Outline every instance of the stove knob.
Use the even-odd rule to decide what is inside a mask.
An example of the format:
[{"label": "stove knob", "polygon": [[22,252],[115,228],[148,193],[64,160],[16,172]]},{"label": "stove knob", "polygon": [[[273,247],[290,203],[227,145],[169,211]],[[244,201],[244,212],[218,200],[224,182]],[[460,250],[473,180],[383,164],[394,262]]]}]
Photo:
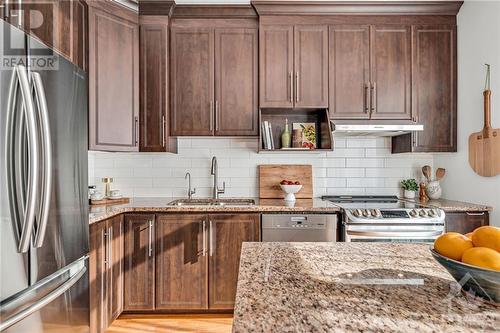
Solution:
[{"label": "stove knob", "polygon": [[423,209],[421,209],[419,213],[420,216],[422,217],[426,217],[427,216],[427,212]]},{"label": "stove knob", "polygon": [[437,214],[436,210],[432,209],[429,209],[431,210],[427,210],[429,211],[427,212],[430,217],[436,217],[437,215]]},{"label": "stove knob", "polygon": [[381,216],[381,213],[379,209],[372,209],[371,212],[372,216],[377,217],[377,218]]},{"label": "stove knob", "polygon": [[351,213],[356,217],[360,217],[362,214],[361,210],[359,209],[353,209],[355,210],[351,210]]},{"label": "stove knob", "polygon": [[370,211],[368,209],[364,209],[363,212],[363,216],[366,217],[370,217],[371,215]]},{"label": "stove knob", "polygon": [[412,217],[416,217],[418,216],[418,212],[414,209],[412,209],[409,213],[410,216]]}]

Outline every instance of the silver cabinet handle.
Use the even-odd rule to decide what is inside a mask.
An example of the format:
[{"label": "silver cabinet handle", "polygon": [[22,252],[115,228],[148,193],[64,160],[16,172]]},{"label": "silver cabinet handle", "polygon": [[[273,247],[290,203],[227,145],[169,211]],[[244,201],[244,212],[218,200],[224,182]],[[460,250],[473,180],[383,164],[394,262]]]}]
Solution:
[{"label": "silver cabinet handle", "polygon": [[213,231],[213,225],[211,219],[209,222],[209,256],[213,256],[214,247],[213,242],[214,242]]},{"label": "silver cabinet handle", "polygon": [[166,124],[165,115],[162,115],[162,126],[161,135],[162,133],[161,139],[161,143],[162,147],[165,147],[166,143],[166,139],[165,130]]},{"label": "silver cabinet handle", "polygon": [[102,234],[102,241],[101,246],[103,246],[107,249],[106,250],[104,254],[104,259],[103,261],[105,266],[107,267],[108,265],[108,256],[109,252],[108,245],[108,235],[107,230],[103,229]]},{"label": "silver cabinet handle", "polygon": [[293,103],[293,76],[292,72],[289,72],[289,79],[290,85],[289,83],[290,88],[290,92],[289,90],[290,96],[290,102]]},{"label": "silver cabinet handle", "polygon": [[466,215],[471,216],[484,216],[485,214],[485,212],[480,212],[474,213],[470,212],[466,212]]},{"label": "silver cabinet handle", "polygon": [[[17,226],[18,253],[27,253],[36,217],[40,180],[40,159],[39,155],[40,147],[37,117],[35,113],[27,71],[24,66],[16,66],[13,70],[10,84],[7,114],[7,162],[7,175],[9,206],[11,215]],[[23,114],[16,114],[16,103],[18,87],[20,88],[23,101]],[[24,150],[25,144],[24,128],[26,128],[27,138],[27,154],[21,154],[19,150]],[[27,175],[23,168],[28,165]]]},{"label": "silver cabinet handle", "polygon": [[135,145],[137,146],[139,142],[139,137],[138,139],[139,133],[138,122],[138,118],[136,115],[134,118],[134,131]]},{"label": "silver cabinet handle", "polygon": [[39,117],[41,137],[41,151],[42,161],[41,165],[42,173],[40,207],[39,207],[37,219],[39,224],[35,238],[35,247],[40,248],[43,244],[47,227],[51,196],[52,184],[52,150],[50,124],[46,96],[41,77],[39,73],[33,72],[32,75],[33,89],[38,111],[39,109]]},{"label": "silver cabinet handle", "polygon": [[295,84],[296,88],[295,90],[296,96],[295,96],[296,98],[296,102],[299,102],[299,73],[297,70],[296,75],[296,86]]},{"label": "silver cabinet handle", "polygon": [[373,82],[371,88],[372,92],[371,93],[370,99],[371,97],[370,105],[371,103],[371,111],[372,113],[376,112],[377,106],[377,95],[376,86],[376,82]]},{"label": "silver cabinet handle", "polygon": [[219,111],[219,104],[218,100],[215,100],[215,131],[218,131],[219,129]]},{"label": "silver cabinet handle", "polygon": [[370,84],[366,82],[364,91],[365,95],[364,104],[364,109],[365,113],[369,113],[371,105],[370,107],[370,103],[371,98],[370,93]]},{"label": "silver cabinet handle", "polygon": [[203,241],[202,239],[203,244],[202,255],[205,256],[206,256],[207,251],[206,250],[206,223],[205,219],[202,223],[202,233]]},{"label": "silver cabinet handle", "polygon": [[149,226],[148,243],[149,243],[148,250],[148,256],[151,257],[152,255],[152,237],[153,221],[150,220],[149,222]]},{"label": "silver cabinet handle", "polygon": [[[41,289],[49,287],[57,281],[62,279],[69,272],[69,278],[62,283],[56,288],[51,291],[40,299],[33,302],[29,306],[7,318],[6,319],[3,315],[0,324],[0,331],[2,332],[18,322],[31,315],[62,295],[81,279],[87,269],[85,265],[85,258],[82,258],[59,273],[55,276],[50,276],[50,279],[44,279],[38,284],[30,288],[24,292],[27,296],[22,294],[12,300],[12,303],[19,303],[19,298],[27,297],[31,295],[37,295],[40,290]],[[16,307],[16,304],[11,304],[7,303],[2,305],[2,308]],[[25,304],[29,304],[26,299],[22,302]]]},{"label": "silver cabinet handle", "polygon": [[[112,250],[113,238],[113,227],[109,227],[108,230],[108,241],[107,239],[108,247],[108,260],[107,258],[108,263],[108,267],[112,267],[113,261],[113,254]],[[112,288],[111,289],[112,291]]]}]

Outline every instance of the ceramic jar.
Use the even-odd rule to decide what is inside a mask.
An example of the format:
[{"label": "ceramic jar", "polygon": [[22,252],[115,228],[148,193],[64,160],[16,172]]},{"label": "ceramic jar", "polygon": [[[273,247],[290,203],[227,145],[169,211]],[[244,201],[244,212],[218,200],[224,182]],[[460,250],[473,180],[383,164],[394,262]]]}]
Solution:
[{"label": "ceramic jar", "polygon": [[441,197],[442,193],[442,190],[439,181],[435,180],[436,181],[431,181],[427,184],[426,188],[426,192],[427,196],[431,199],[438,199]]},{"label": "ceramic jar", "polygon": [[404,198],[409,199],[414,199],[416,195],[416,192],[414,191],[408,190],[404,190]]}]

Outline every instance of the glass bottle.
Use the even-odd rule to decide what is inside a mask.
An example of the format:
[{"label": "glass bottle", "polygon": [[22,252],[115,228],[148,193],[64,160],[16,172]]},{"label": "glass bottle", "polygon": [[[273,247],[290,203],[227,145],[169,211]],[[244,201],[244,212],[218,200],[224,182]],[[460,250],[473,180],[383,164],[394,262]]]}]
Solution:
[{"label": "glass bottle", "polygon": [[290,148],[291,144],[291,135],[289,130],[288,119],[285,119],[285,126],[283,131],[281,137],[282,148]]}]

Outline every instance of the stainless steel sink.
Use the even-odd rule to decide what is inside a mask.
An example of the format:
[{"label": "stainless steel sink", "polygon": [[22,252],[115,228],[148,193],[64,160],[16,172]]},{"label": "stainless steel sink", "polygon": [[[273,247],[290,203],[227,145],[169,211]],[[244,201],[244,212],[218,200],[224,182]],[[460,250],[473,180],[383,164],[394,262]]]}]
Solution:
[{"label": "stainless steel sink", "polygon": [[251,206],[255,205],[255,201],[252,199],[210,199],[179,199],[172,201],[167,204],[170,206],[194,206],[192,207],[201,206]]}]

